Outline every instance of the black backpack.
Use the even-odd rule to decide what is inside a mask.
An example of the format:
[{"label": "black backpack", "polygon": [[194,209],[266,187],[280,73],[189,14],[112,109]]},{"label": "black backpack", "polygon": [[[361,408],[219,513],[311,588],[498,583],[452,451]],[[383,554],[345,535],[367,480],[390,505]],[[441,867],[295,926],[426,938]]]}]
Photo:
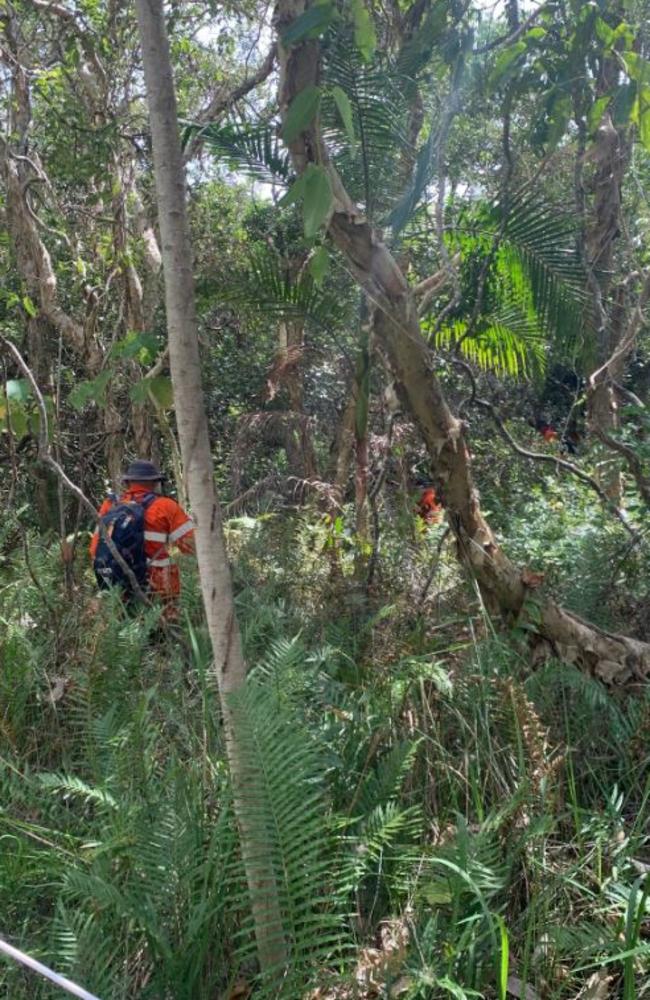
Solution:
[{"label": "black backpack", "polygon": [[[147,585],[147,562],[144,549],[145,511],[156,498],[156,494],[151,493],[144,496],[140,502],[132,501],[117,501],[108,512],[100,518],[106,533],[122,558],[132,572],[141,588],[145,589]],[[114,557],[101,531],[93,565],[98,587],[103,590],[113,586],[120,586],[128,594],[134,593],[130,579]]]}]

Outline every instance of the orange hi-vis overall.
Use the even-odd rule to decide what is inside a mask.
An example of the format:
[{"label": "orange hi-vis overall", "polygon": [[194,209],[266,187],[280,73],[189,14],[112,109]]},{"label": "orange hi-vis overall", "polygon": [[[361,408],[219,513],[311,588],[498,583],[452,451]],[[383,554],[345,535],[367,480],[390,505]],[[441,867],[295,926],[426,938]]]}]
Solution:
[{"label": "orange hi-vis overall", "polygon": [[[157,496],[146,509],[144,516],[144,547],[147,560],[149,585],[152,591],[167,603],[173,602],[180,592],[180,575],[179,568],[170,557],[169,546],[174,546],[184,553],[190,554],[195,551],[193,524],[191,519],[175,500],[164,496]],[[119,499],[119,502],[139,502],[152,491],[140,486],[129,488]],[[92,537],[90,545],[90,557],[94,559],[99,541],[99,533],[97,529]],[[110,510],[115,501],[106,499],[98,511],[100,518]]]}]

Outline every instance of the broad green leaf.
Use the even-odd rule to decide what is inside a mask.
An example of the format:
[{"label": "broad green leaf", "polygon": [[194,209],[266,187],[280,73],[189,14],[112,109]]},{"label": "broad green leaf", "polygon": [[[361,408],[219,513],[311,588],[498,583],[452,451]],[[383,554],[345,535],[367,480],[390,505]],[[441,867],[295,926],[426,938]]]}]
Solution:
[{"label": "broad green leaf", "polygon": [[623,55],[628,74],[631,78],[641,85],[650,85],[650,63],[644,58],[637,53],[625,51]]},{"label": "broad green leaf", "polygon": [[536,41],[546,37],[547,33],[546,29],[540,26],[531,28],[525,35],[524,38],[527,41]]},{"label": "broad green leaf", "polygon": [[377,41],[374,24],[370,14],[362,0],[352,0],[350,5],[353,19],[355,44],[364,62],[371,62],[376,49]]},{"label": "broad green leaf", "polygon": [[620,85],[615,92],[612,108],[612,116],[614,125],[618,127],[628,124],[631,118],[637,95],[637,85],[635,81],[629,81],[631,82]]},{"label": "broad green leaf", "polygon": [[598,37],[608,48],[612,47],[615,41],[615,35],[614,31],[602,18],[598,17],[595,22],[595,29]]},{"label": "broad green leaf", "polygon": [[550,151],[556,147],[565,134],[571,117],[572,109],[571,99],[568,97],[560,97],[553,102],[552,109],[549,118],[547,138],[547,149]]},{"label": "broad green leaf", "polygon": [[330,210],[332,202],[332,191],[329,176],[323,167],[312,164],[311,163],[305,172],[305,185],[303,205],[304,230],[305,236],[309,239],[314,237],[325,220]]},{"label": "broad green leaf", "polygon": [[305,39],[317,38],[325,32],[336,16],[334,4],[326,0],[326,2],[313,4],[302,14],[292,22],[282,36],[282,43],[286,46],[291,46]]},{"label": "broad green leaf", "polygon": [[514,65],[518,59],[526,50],[526,44],[523,40],[515,43],[504,50],[497,59],[488,79],[488,87],[492,89],[496,88],[504,79],[510,70],[514,68]]},{"label": "broad green leaf", "polygon": [[8,399],[24,403],[31,396],[31,390],[27,379],[19,379],[17,380],[7,380],[5,387],[6,395]]},{"label": "broad green leaf", "polygon": [[38,314],[38,310],[28,295],[24,295],[22,299],[22,304],[25,311],[31,318],[35,318]]},{"label": "broad green leaf", "polygon": [[174,399],[171,379],[167,376],[162,375],[147,380],[147,389],[158,405],[163,409],[170,409],[173,405]]},{"label": "broad green leaf", "polygon": [[7,423],[11,425],[11,430],[16,438],[23,438],[28,432],[28,415],[26,410],[22,403],[15,401],[11,401],[9,409],[9,420]]},{"label": "broad green leaf", "polygon": [[639,89],[638,96],[633,109],[632,118],[636,123],[638,127],[639,135],[640,140],[646,151],[650,151],[650,87],[644,87]]},{"label": "broad green leaf", "polygon": [[149,397],[149,379],[142,378],[132,385],[129,390],[129,395],[132,401],[137,404],[145,404]]},{"label": "broad green leaf", "polygon": [[356,148],[356,139],[354,126],[352,105],[348,96],[342,88],[337,85],[332,88],[331,93],[346,131],[349,140],[352,158],[355,156]]},{"label": "broad green leaf", "polygon": [[109,368],[99,374],[95,379],[82,381],[75,386],[69,395],[69,402],[76,409],[81,410],[88,402],[94,402],[101,406],[105,404],[105,397],[106,389],[112,376],[112,372]]},{"label": "broad green leaf", "polygon": [[319,246],[316,250],[310,260],[309,265],[309,271],[317,285],[321,285],[329,270],[329,254],[326,246]]},{"label": "broad green leaf", "polygon": [[318,112],[322,94],[320,87],[313,85],[309,85],[297,94],[289,107],[282,133],[284,140],[289,143],[296,139],[301,132],[306,129]]},{"label": "broad green leaf", "polygon": [[116,342],[112,345],[110,353],[113,358],[133,358],[144,353],[148,357],[140,359],[145,363],[158,352],[158,340],[154,335],[146,332],[129,331],[124,338]]},{"label": "broad green leaf", "polygon": [[305,175],[303,174],[297,178],[283,197],[279,200],[278,205],[281,207],[287,207],[299,201],[304,197],[305,183]]},{"label": "broad green leaf", "polygon": [[588,114],[587,122],[590,133],[594,133],[599,127],[603,114],[607,108],[611,100],[610,95],[605,95],[594,102]]}]

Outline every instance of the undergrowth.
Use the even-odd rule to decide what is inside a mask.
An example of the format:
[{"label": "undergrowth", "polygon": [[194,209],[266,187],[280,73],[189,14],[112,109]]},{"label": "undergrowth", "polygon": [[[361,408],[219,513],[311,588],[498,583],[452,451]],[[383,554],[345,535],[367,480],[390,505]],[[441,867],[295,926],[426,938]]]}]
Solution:
[{"label": "undergrowth", "polygon": [[[289,970],[282,980],[262,981],[257,974],[250,904],[243,875],[207,636],[201,621],[196,580],[186,578],[182,628],[173,638],[160,633],[156,611],[130,618],[115,600],[94,598],[80,566],[74,592],[64,592],[57,547],[30,540],[28,575],[22,552],[5,561],[0,596],[0,934],[105,999],[208,1000],[246,995],[290,998],[441,997],[641,998],[650,995],[648,872],[650,868],[650,700],[615,697],[571,667],[553,661],[532,671],[522,650],[494,631],[459,588],[445,552],[429,598],[418,604],[439,537],[413,541],[408,597],[393,598],[396,569],[385,570],[368,601],[346,605],[350,574],[333,579],[322,554],[328,528],[302,525],[281,529],[272,520],[239,519],[228,528],[250,677],[232,709],[250,752],[250,772],[263,775],[255,789],[256,818],[278,881]],[[16,1000],[54,1000],[58,990],[12,963],[0,964],[0,995]],[[457,586],[453,605],[439,600],[440,592]]]}]

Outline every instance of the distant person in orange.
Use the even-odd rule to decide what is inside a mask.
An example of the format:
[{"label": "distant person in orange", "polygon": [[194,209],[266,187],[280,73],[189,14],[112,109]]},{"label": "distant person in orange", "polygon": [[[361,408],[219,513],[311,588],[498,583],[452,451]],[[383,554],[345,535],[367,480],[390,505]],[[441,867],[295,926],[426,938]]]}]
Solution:
[{"label": "distant person in orange", "polygon": [[432,486],[427,486],[423,491],[418,501],[416,509],[417,515],[427,524],[434,524],[440,521],[442,514],[442,505],[438,501],[436,491]]},{"label": "distant person in orange", "polygon": [[[190,517],[175,500],[162,495],[163,474],[152,462],[138,459],[128,467],[123,477],[125,489],[120,497],[110,496],[104,501],[98,512],[105,530],[140,585],[163,601],[166,619],[174,619],[178,614],[177,602],[180,591],[180,573],[178,565],[172,561],[170,551],[172,547],[185,554],[193,554],[195,550],[193,524]],[[97,529],[90,542],[90,553],[100,589],[115,585],[122,586],[127,597],[133,587],[104,541]]]},{"label": "distant person in orange", "polygon": [[538,433],[544,438],[545,442],[550,444],[558,442],[559,436],[555,427],[546,420],[542,418],[539,418],[534,421],[531,421],[531,425],[534,426]]}]

